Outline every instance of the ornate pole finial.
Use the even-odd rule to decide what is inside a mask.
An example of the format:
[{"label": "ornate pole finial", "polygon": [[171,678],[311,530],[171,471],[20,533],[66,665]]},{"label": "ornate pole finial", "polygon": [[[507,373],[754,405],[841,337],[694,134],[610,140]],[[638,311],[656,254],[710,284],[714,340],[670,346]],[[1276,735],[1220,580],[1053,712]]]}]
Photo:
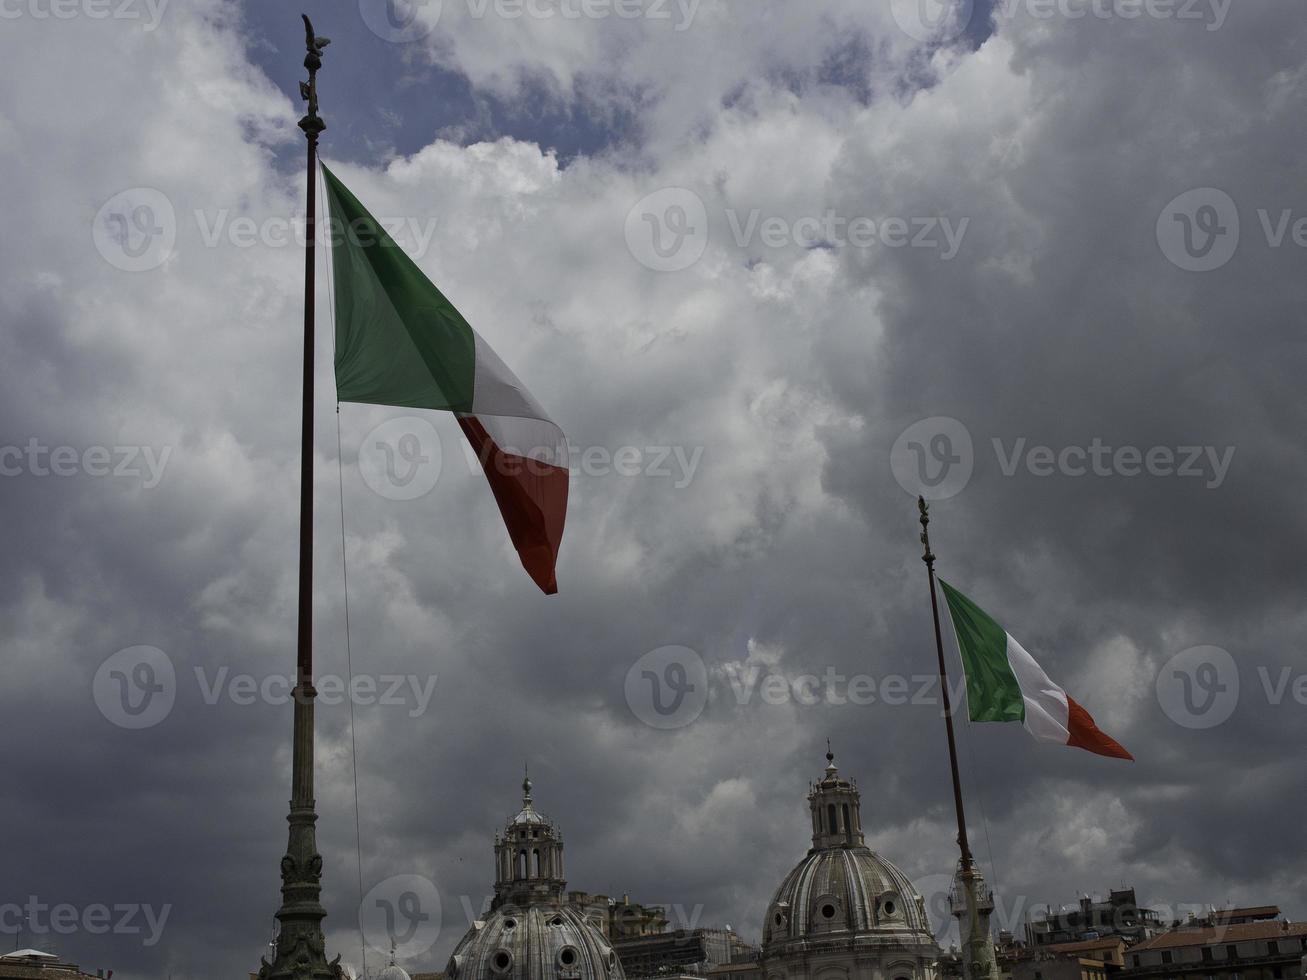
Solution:
[{"label": "ornate pole finial", "polygon": [[828,763],[833,763],[834,755],[831,746],[831,742],[829,736],[826,739],[827,750],[826,757]]},{"label": "ornate pole finial", "polygon": [[529,767],[527,763],[524,763],[524,779],[522,784],[523,794],[523,802],[524,806],[528,806],[532,805],[532,783],[529,777]]},{"label": "ornate pole finial", "polygon": [[318,102],[316,88],[316,73],[322,66],[322,51],[330,42],[329,38],[316,36],[311,21],[307,15],[302,14],[306,35],[306,55],[303,66],[309,71],[309,81],[300,83],[300,95],[308,104],[307,113],[299,122],[300,127],[311,141],[316,141],[318,135],[327,127],[318,114]]},{"label": "ornate pole finial", "polygon": [[923,496],[919,496],[918,503],[920,516],[919,520],[922,528],[920,539],[924,547],[923,561],[932,567],[935,557],[931,551],[930,546],[928,527],[930,521],[929,514],[929,506]]}]

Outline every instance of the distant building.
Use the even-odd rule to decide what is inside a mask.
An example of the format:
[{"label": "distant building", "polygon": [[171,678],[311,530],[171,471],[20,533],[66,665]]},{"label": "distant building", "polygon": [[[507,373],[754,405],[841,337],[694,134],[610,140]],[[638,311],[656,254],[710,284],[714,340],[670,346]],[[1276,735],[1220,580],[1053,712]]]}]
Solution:
[{"label": "distant building", "polygon": [[[92,976],[81,971],[78,965],[62,961],[57,955],[32,949],[22,949],[0,956],[0,980],[81,980]],[[100,970],[97,976],[102,977],[104,972]]]},{"label": "distant building", "polygon": [[1011,968],[1011,980],[1108,980],[1117,976],[1125,966],[1126,941],[1120,935],[1105,938],[1027,948],[1014,961]]},{"label": "distant building", "polygon": [[1280,906],[1274,905],[1240,908],[1220,909],[1212,908],[1199,924],[1212,926],[1224,924],[1229,925],[1234,925],[1273,920],[1278,920],[1281,914]]},{"label": "distant building", "polygon": [[728,964],[709,967],[703,974],[705,980],[763,980],[761,963],[756,954],[751,958],[741,960]]},{"label": "distant building", "polygon": [[1026,924],[1027,944],[1032,947],[1072,943],[1119,935],[1130,945],[1160,934],[1166,927],[1155,910],[1139,907],[1133,887],[1111,891],[1106,901],[1084,896],[1077,906],[1050,911]]},{"label": "distant building", "polygon": [[1126,966],[1120,975],[1121,980],[1296,980],[1303,977],[1302,959],[1307,952],[1307,924],[1239,915],[1237,923],[1219,919],[1220,913],[1214,913],[1218,920],[1176,928],[1131,947],[1126,954]]},{"label": "distant building", "polygon": [[1035,955],[1046,953],[1051,955],[1093,959],[1113,967],[1123,968],[1125,964],[1126,941],[1122,936],[1116,935],[1098,939],[1084,940],[1074,943],[1054,944],[1041,948]]},{"label": "distant building", "polygon": [[756,964],[759,950],[728,929],[699,928],[647,934],[625,939],[614,939],[613,944],[628,978],[664,977],[681,972],[693,973],[702,977],[712,968],[744,963]]},{"label": "distant building", "polygon": [[1019,961],[1013,967],[1013,980],[1107,980],[1110,970],[1115,970],[1099,959],[1071,954],[1043,954]]},{"label": "distant building", "polygon": [[647,906],[632,902],[628,895],[623,895],[622,901],[611,903],[608,912],[608,935],[614,942],[661,934],[667,932],[668,920],[664,908],[660,906]]}]

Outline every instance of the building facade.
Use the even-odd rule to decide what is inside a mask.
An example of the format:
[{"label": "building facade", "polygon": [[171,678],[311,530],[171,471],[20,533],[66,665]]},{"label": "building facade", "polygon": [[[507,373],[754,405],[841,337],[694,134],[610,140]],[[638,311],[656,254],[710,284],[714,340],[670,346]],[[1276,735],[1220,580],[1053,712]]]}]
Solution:
[{"label": "building facade", "polygon": [[1169,923],[1162,923],[1156,910],[1139,907],[1134,888],[1111,890],[1106,900],[1083,896],[1077,905],[1049,911],[1026,925],[1027,943],[1033,947],[1077,942],[1119,935],[1129,944],[1147,940],[1161,933]]},{"label": "building facade", "polygon": [[1176,928],[1132,947],[1126,952],[1126,967],[1120,974],[1121,980],[1298,980],[1303,977],[1303,958],[1307,953],[1307,923],[1292,923],[1280,920],[1252,920],[1233,924],[1223,921]]}]

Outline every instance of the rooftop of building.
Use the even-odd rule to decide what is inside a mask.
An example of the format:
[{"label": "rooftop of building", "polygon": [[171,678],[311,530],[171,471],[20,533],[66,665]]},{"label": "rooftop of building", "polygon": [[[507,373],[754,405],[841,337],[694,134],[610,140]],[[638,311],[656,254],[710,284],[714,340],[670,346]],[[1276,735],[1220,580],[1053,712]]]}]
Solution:
[{"label": "rooftop of building", "polygon": [[88,976],[76,964],[63,962],[57,955],[35,949],[25,948],[0,955],[0,977],[11,978],[63,978],[71,980]]},{"label": "rooftop of building", "polygon": [[1121,947],[1126,945],[1124,938],[1120,936],[1110,936],[1101,938],[1065,943],[1050,944],[1040,948],[1044,951],[1052,953],[1073,955],[1084,952],[1090,952]]},{"label": "rooftop of building", "polygon": [[1213,918],[1227,921],[1238,919],[1260,920],[1265,919],[1277,919],[1282,912],[1278,905],[1262,905],[1264,906],[1245,907],[1226,909],[1216,909],[1213,913]]},{"label": "rooftop of building", "polygon": [[1133,946],[1131,952],[1209,945],[1229,944],[1241,942],[1307,936],[1307,922],[1292,922],[1276,920],[1257,921],[1209,926],[1184,926],[1174,929]]}]

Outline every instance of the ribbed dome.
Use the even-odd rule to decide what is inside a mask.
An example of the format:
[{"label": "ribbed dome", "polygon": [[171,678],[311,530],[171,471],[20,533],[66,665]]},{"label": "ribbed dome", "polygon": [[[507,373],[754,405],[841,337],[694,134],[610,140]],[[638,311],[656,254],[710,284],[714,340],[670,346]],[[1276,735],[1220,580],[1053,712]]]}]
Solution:
[{"label": "ribbed dome", "polygon": [[565,905],[534,904],[527,907],[507,905],[495,910],[486,921],[476,923],[455,950],[446,969],[446,980],[625,980],[620,962],[601,932],[572,907]]},{"label": "ribbed dome", "polygon": [[813,849],[785,878],[769,905],[762,939],[767,952],[777,951],[788,942],[834,937],[848,938],[849,934],[876,933],[928,943],[933,941],[923,901],[905,875],[899,869],[864,846]]},{"label": "ribbed dome", "polygon": [[376,976],[376,980],[410,980],[409,974],[393,962],[386,967]]},{"label": "ribbed dome", "polygon": [[841,776],[828,749],[823,779],[810,785],[808,797],[812,830],[812,848],[780,884],[770,903],[764,920],[762,953],[769,975],[816,976],[819,970],[840,960],[872,953],[899,976],[931,977],[938,952],[922,899],[905,874],[866,846],[862,828],[861,797],[855,782]]}]

